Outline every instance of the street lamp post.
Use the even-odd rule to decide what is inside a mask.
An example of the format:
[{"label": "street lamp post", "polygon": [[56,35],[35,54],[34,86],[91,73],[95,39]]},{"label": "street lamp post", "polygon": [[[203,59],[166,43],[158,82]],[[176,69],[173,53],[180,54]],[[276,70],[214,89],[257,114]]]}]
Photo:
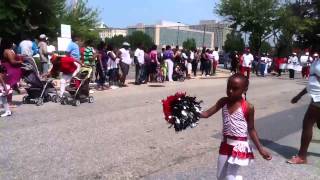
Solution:
[{"label": "street lamp post", "polygon": [[204,47],[205,43],[205,38],[206,28],[206,24],[204,24],[203,36],[202,47]]},{"label": "street lamp post", "polygon": [[178,24],[177,39],[176,43],[177,45],[178,47],[179,45],[179,39],[180,27],[180,23],[182,22],[177,22]]}]

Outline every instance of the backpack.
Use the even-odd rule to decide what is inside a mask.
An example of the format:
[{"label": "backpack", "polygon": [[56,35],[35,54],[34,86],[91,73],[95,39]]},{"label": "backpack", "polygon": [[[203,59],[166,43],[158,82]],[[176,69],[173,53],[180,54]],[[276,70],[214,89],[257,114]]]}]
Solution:
[{"label": "backpack", "polygon": [[93,48],[91,47],[86,47],[84,51],[84,64],[89,65],[91,65],[93,58]]}]

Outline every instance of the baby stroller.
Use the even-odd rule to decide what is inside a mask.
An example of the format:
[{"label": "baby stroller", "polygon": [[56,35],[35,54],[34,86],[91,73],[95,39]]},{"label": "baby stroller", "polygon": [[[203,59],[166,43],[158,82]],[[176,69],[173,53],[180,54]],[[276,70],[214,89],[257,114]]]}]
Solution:
[{"label": "baby stroller", "polygon": [[35,69],[34,65],[30,63],[26,60],[22,65],[21,70],[22,68],[23,74],[23,80],[27,83],[27,87],[25,88],[28,94],[23,97],[22,103],[25,104],[33,103],[39,106],[43,105],[44,102],[48,102],[50,101],[57,102],[59,101],[59,97],[56,88],[55,88],[53,83],[53,79],[43,80],[40,79],[37,69]]},{"label": "baby stroller", "polygon": [[178,81],[183,82],[185,79],[185,70],[184,72],[185,66],[182,64],[178,63],[174,68],[173,74],[172,77],[174,81]]},{"label": "baby stroller", "polygon": [[160,66],[162,65],[157,65],[156,72],[156,82],[161,83],[163,83],[165,80],[165,74],[164,76],[165,73],[162,67]]},{"label": "baby stroller", "polygon": [[90,94],[89,92],[90,88],[90,79],[92,72],[92,68],[89,66],[84,66],[82,67],[81,67],[79,72],[76,76],[71,79],[70,84],[70,85],[66,87],[66,92],[63,96],[61,100],[61,104],[64,105],[71,104],[74,106],[79,106],[81,103],[86,102],[93,103],[94,99]]}]

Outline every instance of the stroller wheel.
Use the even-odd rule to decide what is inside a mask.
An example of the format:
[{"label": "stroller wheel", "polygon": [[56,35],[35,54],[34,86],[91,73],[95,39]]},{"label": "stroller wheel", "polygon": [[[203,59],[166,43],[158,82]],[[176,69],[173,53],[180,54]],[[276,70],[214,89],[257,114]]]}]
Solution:
[{"label": "stroller wheel", "polygon": [[91,103],[95,102],[94,101],[94,100],[93,96],[89,96],[88,98],[88,102]]},{"label": "stroller wheel", "polygon": [[46,103],[47,102],[53,101],[52,96],[48,95],[46,99]]},{"label": "stroller wheel", "polygon": [[43,99],[42,98],[38,98],[36,101],[36,105],[39,106],[43,105]]},{"label": "stroller wheel", "polygon": [[28,96],[24,96],[22,100],[23,105],[24,104],[27,104],[29,101]]},{"label": "stroller wheel", "polygon": [[68,99],[64,97],[62,97],[61,100],[61,104],[63,105],[67,105],[68,103]]},{"label": "stroller wheel", "polygon": [[80,100],[77,99],[73,101],[73,106],[79,106],[81,104]]},{"label": "stroller wheel", "polygon": [[57,95],[55,101],[56,103],[60,103],[61,101],[61,97]]},{"label": "stroller wheel", "polygon": [[51,100],[52,102],[56,103],[60,102],[60,97],[59,97],[56,95],[52,95]]}]

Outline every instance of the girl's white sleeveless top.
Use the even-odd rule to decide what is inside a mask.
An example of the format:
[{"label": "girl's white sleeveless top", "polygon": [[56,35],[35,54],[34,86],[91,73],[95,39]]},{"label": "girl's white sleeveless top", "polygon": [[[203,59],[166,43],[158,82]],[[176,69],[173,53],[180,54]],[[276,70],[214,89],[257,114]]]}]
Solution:
[{"label": "girl's white sleeveless top", "polygon": [[226,136],[245,137],[246,137],[248,136],[248,132],[247,128],[248,128],[247,122],[245,116],[243,112],[242,107],[239,107],[236,111],[231,114],[230,114],[228,110],[227,105],[224,105],[223,109],[222,107],[223,126],[223,135]]}]

